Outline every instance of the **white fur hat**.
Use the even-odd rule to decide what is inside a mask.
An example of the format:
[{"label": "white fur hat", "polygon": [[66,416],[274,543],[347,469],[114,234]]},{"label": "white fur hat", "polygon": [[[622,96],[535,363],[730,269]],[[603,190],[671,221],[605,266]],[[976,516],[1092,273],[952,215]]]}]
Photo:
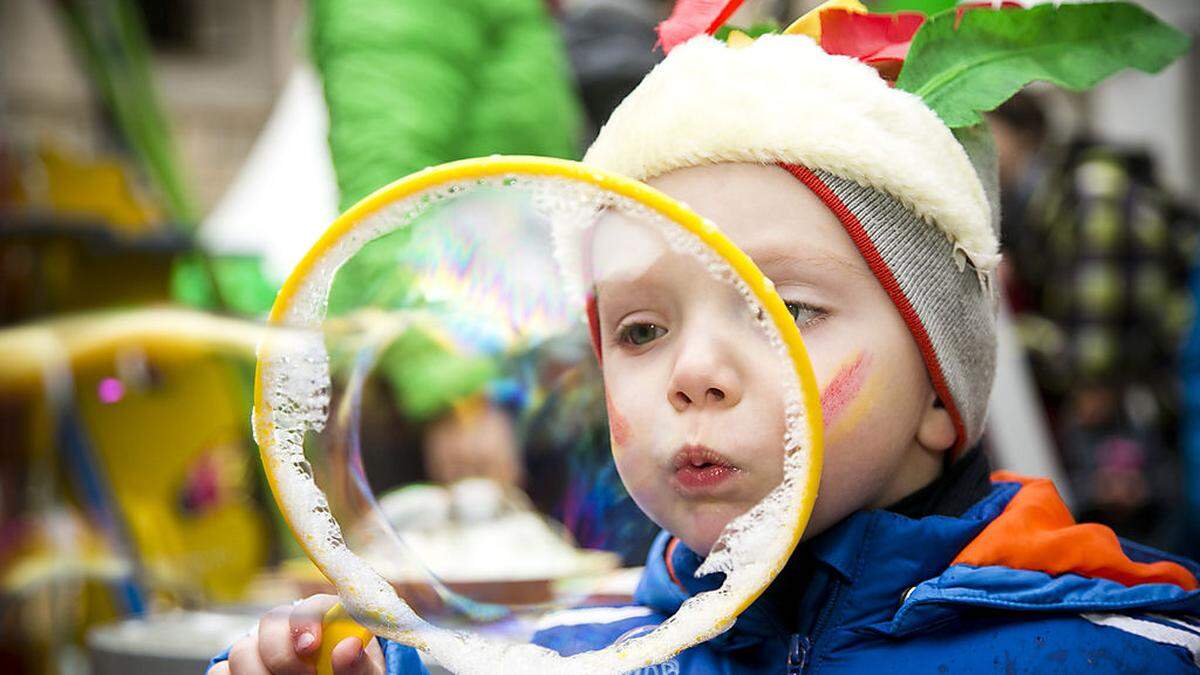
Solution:
[{"label": "white fur hat", "polygon": [[[744,162],[781,165],[813,191],[837,215],[906,322],[924,358],[934,388],[957,428],[956,452],[976,442],[982,432],[995,366],[995,306],[988,278],[999,260],[994,163],[969,155],[962,142],[917,96],[892,88],[874,68],[852,58],[827,54],[805,35],[768,35],[738,47],[702,34],[675,48],[617,108],[585,156],[584,162],[643,181],[676,169],[706,164]],[[965,134],[969,146],[987,134]],[[574,247],[567,232],[559,244]]]},{"label": "white fur hat", "polygon": [[892,88],[873,68],[853,58],[828,54],[804,35],[765,35],[740,48],[703,34],[675,48],[616,109],[585,156],[584,161],[643,181],[678,168],[718,162],[794,163],[843,177],[896,198],[916,215],[938,226],[979,272],[991,271],[999,261],[998,244],[988,195],[967,153],[951,131],[918,96]]}]

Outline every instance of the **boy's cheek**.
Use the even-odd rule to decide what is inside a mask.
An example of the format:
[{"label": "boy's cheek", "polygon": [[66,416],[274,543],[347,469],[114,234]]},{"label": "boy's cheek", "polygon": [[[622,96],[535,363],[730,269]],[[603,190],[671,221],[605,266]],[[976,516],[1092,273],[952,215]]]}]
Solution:
[{"label": "boy's cheek", "polygon": [[661,527],[669,527],[673,524],[667,516],[670,506],[671,490],[657,482],[651,461],[646,457],[637,453],[617,453],[614,447],[614,460],[618,473],[627,492],[642,512]]}]

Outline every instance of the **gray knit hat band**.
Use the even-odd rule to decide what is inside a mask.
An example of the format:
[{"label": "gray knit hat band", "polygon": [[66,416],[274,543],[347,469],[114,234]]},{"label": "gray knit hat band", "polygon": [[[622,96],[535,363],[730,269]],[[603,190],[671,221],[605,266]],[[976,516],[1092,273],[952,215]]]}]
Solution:
[{"label": "gray knit hat band", "polygon": [[941,230],[914,215],[893,197],[823,171],[812,171],[796,165],[781,165],[812,190],[841,221],[871,269],[893,301],[912,334],[926,364],[934,388],[954,420],[958,438],[955,447],[956,454],[977,442],[982,433],[995,370],[996,347],[995,302],[991,287],[981,281],[981,276],[969,265],[959,269],[953,245]]}]

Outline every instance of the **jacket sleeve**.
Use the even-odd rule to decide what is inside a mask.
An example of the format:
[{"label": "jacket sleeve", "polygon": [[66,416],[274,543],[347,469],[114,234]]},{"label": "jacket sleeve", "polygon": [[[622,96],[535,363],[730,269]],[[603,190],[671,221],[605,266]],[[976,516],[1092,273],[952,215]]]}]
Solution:
[{"label": "jacket sleeve", "polygon": [[569,656],[583,652],[598,650],[652,630],[664,620],[664,616],[647,607],[637,605],[581,607],[554,612],[542,618],[539,622],[538,630],[530,640],[533,644],[551,649],[563,656]]},{"label": "jacket sleeve", "polygon": [[231,647],[227,647],[226,649],[211,659],[205,670],[205,674],[216,665],[223,662],[228,661]]},{"label": "jacket sleeve", "polygon": [[385,657],[386,675],[428,675],[428,671],[424,665],[418,653],[414,648],[396,643],[385,639],[379,638]]}]

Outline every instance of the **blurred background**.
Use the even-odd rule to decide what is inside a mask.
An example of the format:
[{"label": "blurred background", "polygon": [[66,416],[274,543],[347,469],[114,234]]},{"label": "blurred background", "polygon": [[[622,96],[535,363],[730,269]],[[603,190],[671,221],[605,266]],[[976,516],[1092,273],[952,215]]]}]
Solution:
[{"label": "blurred background", "polygon": [[[322,588],[299,555],[270,498],[247,423],[260,322],[287,273],[338,213],[375,189],[425,166],[494,152],[577,158],[616,104],[660,58],[653,30],[671,4],[652,0],[251,0],[0,0],[0,664],[11,673],[195,672],[269,606]],[[1125,72],[1082,96],[1035,85],[993,115],[1005,192],[1002,350],[988,443],[995,466],[1052,476],[1079,517],[1111,524],[1120,533],[1185,555],[1200,555],[1200,334],[1192,330],[1200,287],[1200,50],[1156,76]],[[613,561],[570,592],[592,598],[627,594],[654,527],[639,516],[611,472],[546,508],[523,446],[545,442],[510,433],[520,396],[492,396],[480,405],[465,374],[431,398],[385,386],[363,400],[364,423],[378,438],[421,448],[423,459],[400,469],[377,454],[362,459],[387,485],[448,486],[437,499],[487,505],[494,488],[526,487],[517,507],[539,511],[571,547],[608,551]],[[740,10],[732,24],[786,23],[818,3],[758,0]],[[1141,4],[1194,37],[1200,36],[1200,4],[1192,0],[1142,0]],[[505,602],[560,596],[562,580],[547,574],[543,585],[500,587]],[[462,444],[476,443],[490,459],[464,463]],[[590,404],[603,430],[602,402],[584,397],[571,405]]]}]

